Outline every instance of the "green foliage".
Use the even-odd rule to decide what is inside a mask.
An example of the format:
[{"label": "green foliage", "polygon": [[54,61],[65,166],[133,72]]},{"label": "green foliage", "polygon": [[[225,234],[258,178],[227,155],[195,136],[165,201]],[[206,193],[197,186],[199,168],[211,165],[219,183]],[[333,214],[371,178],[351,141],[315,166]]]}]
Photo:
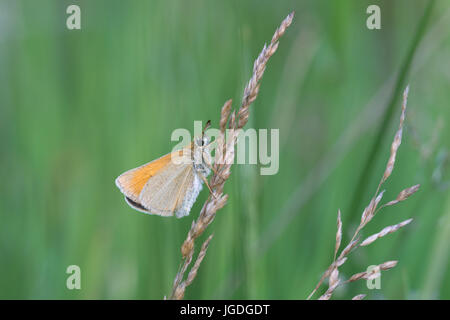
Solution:
[{"label": "green foliage", "polygon": [[[377,1],[381,7],[382,30],[366,29],[366,7],[374,1],[284,1],[110,1],[29,1],[4,0],[0,1],[0,203],[0,298],[51,299],[97,298],[102,299],[160,299],[169,294],[180,260],[180,247],[208,192],[202,192],[189,216],[180,220],[146,215],[129,209],[113,181],[120,173],[168,153],[176,143],[169,140],[172,130],[183,127],[193,131],[193,120],[210,120],[218,127],[220,108],[231,97],[236,108],[251,72],[252,63],[283,18],[294,9],[297,15],[268,65],[256,102],[251,107],[249,127],[280,129],[280,169],[276,176],[260,176],[255,165],[236,166],[225,189],[230,199],[198,244],[214,231],[214,236],[195,282],[186,290],[186,298],[303,299],[310,293],[333,257],[337,210],[341,208],[344,230],[352,231],[375,190],[389,155],[389,147],[397,126],[403,86],[410,82],[406,127],[394,171],[386,186],[385,201],[392,200],[401,189],[420,183],[422,189],[409,200],[380,212],[367,228],[365,236],[411,217],[412,224],[360,251],[340,271],[346,278],[370,265],[399,259],[397,267],[382,274],[382,290],[368,290],[363,282],[351,284],[336,292],[335,298],[346,299],[363,292],[371,299],[450,298],[449,201],[449,132],[450,23],[450,3],[437,0],[422,33],[416,33],[428,3],[418,0]],[[82,30],[66,29],[66,6],[76,3],[81,6]],[[73,264],[81,266],[82,290],[66,289],[66,267]],[[398,91],[389,117],[383,116],[394,90]],[[400,86],[396,81],[400,72],[406,72]],[[344,234],[345,243],[351,234]]]}]

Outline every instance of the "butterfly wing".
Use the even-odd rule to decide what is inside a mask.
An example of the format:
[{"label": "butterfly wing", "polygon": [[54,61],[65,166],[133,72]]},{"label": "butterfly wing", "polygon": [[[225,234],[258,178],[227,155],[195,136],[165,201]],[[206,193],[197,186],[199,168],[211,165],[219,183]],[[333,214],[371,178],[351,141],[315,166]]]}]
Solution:
[{"label": "butterfly wing", "polygon": [[115,181],[117,186],[124,195],[131,200],[135,202],[139,201],[139,196],[141,192],[145,185],[151,177],[155,175],[171,162],[172,155],[173,154],[169,153],[153,161],[136,168],[127,171],[119,176]]},{"label": "butterfly wing", "polygon": [[162,171],[150,179],[144,187],[140,195],[139,203],[151,213],[163,216],[172,216],[181,206],[186,195],[190,191],[194,176],[194,172],[192,164],[178,165],[172,163],[168,165],[166,170]]},{"label": "butterfly wing", "polygon": [[191,147],[189,146],[182,150],[167,154],[158,159],[134,169],[128,171],[119,176],[116,180],[116,184],[125,197],[126,202],[133,208],[144,213],[155,214],[163,216],[170,216],[181,206],[186,193],[189,189],[194,177],[190,151]]}]

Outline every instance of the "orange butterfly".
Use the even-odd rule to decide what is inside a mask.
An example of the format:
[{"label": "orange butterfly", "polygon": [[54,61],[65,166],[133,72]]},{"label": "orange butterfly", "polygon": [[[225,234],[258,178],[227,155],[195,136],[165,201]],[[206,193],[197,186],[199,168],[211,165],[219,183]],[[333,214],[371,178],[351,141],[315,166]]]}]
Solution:
[{"label": "orange butterfly", "polygon": [[210,139],[204,135],[205,130],[211,125],[209,120],[204,129],[201,137],[194,138],[194,141],[189,145],[181,150],[167,154],[151,162],[125,172],[116,179],[116,185],[125,196],[125,200],[132,208],[145,213],[163,216],[172,216],[175,214],[179,218],[188,215],[202,188],[203,181],[210,188],[206,179],[212,168],[210,150]]}]

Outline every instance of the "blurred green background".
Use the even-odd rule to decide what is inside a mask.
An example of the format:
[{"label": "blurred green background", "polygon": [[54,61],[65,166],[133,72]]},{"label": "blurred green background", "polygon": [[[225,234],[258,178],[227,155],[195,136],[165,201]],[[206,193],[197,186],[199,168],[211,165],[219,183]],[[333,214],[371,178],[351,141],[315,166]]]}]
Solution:
[{"label": "blurred green background", "polygon": [[[411,85],[403,143],[398,154],[395,170],[386,184],[385,202],[395,198],[400,190],[420,182],[421,190],[408,201],[384,210],[368,225],[365,236],[411,217],[415,221],[403,229],[353,253],[340,272],[343,279],[387,260],[400,260],[397,267],[382,274],[381,290],[368,290],[363,281],[340,288],[333,297],[344,300],[363,292],[371,299],[450,299],[450,234],[449,159],[450,3],[445,0],[348,1],[303,0],[287,1],[133,1],[91,0],[30,1],[0,0],[0,244],[0,299],[160,299],[169,294],[180,260],[180,247],[208,192],[202,191],[189,217],[178,219],[145,215],[129,208],[113,181],[120,173],[163,155],[175,146],[169,137],[175,128],[193,129],[193,120],[211,120],[217,128],[220,108],[231,97],[237,106],[256,57],[284,17],[295,9],[295,19],[267,67],[258,98],[252,106],[248,127],[280,129],[280,165],[278,175],[261,176],[257,165],[236,165],[225,190],[231,197],[200,241],[213,232],[215,236],[195,281],[186,291],[186,299],[306,299],[333,257],[337,209],[342,211],[345,243],[349,240],[383,173],[399,117],[401,93],[407,83]],[[380,5],[382,30],[366,29],[366,8],[371,4]],[[66,29],[66,8],[72,3],[81,7],[81,30]],[[73,263],[81,268],[81,290],[66,289],[66,268]]]}]

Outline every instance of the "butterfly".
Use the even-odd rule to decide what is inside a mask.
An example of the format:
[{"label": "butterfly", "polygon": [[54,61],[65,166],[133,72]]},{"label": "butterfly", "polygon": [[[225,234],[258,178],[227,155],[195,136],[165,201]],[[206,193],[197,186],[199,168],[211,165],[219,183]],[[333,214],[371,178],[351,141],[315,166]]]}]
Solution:
[{"label": "butterfly", "polygon": [[205,131],[210,125],[210,121],[208,121],[200,137],[195,137],[189,145],[180,150],[174,151],[148,163],[125,172],[118,177],[115,182],[120,191],[124,194],[126,203],[134,209],[149,214],[153,214],[161,216],[173,216],[174,214],[179,218],[188,215],[202,188],[204,182],[212,194],[212,191],[208,183],[207,178],[213,168],[211,164],[212,161],[210,153],[211,140],[205,135]]}]

